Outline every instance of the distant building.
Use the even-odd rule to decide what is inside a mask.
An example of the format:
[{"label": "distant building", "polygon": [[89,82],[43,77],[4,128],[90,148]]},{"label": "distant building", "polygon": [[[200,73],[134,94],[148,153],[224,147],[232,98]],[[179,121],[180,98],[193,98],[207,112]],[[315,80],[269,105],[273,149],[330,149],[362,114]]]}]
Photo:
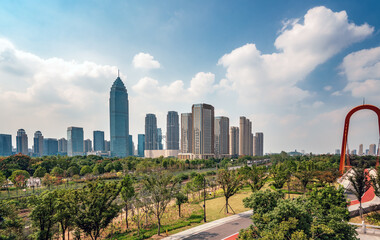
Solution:
[{"label": "distant building", "polygon": [[229,153],[231,156],[232,157],[237,157],[239,154],[239,128],[237,127],[230,127],[230,142]]},{"label": "distant building", "polygon": [[144,157],[145,145],[145,134],[138,134],[138,156],[140,157]]},{"label": "distant building", "polygon": [[229,135],[229,117],[220,116],[219,117],[215,117],[214,122],[214,150],[216,157],[222,158],[223,157],[227,157],[229,154],[229,140],[230,142]]},{"label": "distant building", "polygon": [[60,138],[58,141],[58,154],[63,155],[67,155],[67,140],[64,138]]},{"label": "distant building", "polygon": [[363,144],[360,144],[359,147],[358,155],[361,156],[363,156],[364,152],[363,154]]},{"label": "distant building", "polygon": [[157,128],[157,144],[158,144],[157,148],[158,150],[162,150],[163,148],[163,144],[162,142],[163,138],[162,134],[162,130],[161,128]]},{"label": "distant building", "polygon": [[68,145],[67,146],[67,152],[68,156],[84,155],[84,137],[83,128],[77,127],[68,127],[67,132]]},{"label": "distant building", "polygon": [[366,149],[366,154],[364,155],[369,155],[369,149]]},{"label": "distant building", "polygon": [[167,147],[165,147],[169,150],[179,150],[179,116],[177,112],[173,111],[169,111],[167,115],[167,130],[166,139]]},{"label": "distant building", "polygon": [[351,151],[351,155],[357,155],[357,150],[355,149]]},{"label": "distant building", "polygon": [[53,155],[57,155],[58,153],[58,140],[53,138],[46,138],[44,139],[43,140],[43,155],[48,156]]},{"label": "distant building", "polygon": [[131,155],[129,151],[129,107],[128,94],[125,86],[119,76],[118,76],[111,87],[109,103],[110,107],[110,125],[111,147],[111,156],[121,157],[125,157]]},{"label": "distant building", "polygon": [[192,153],[194,154],[194,158],[205,159],[209,158],[214,157],[214,106],[207,104],[194,104],[192,107],[192,121],[193,125],[192,130],[193,128],[192,137],[192,149],[193,147]]},{"label": "distant building", "polygon": [[166,158],[167,157],[172,157],[177,158],[180,152],[179,150],[145,150],[144,154],[146,158],[157,158],[161,157],[161,156]]},{"label": "distant building", "polygon": [[184,153],[192,153],[192,113],[182,113],[181,116],[181,152]]},{"label": "distant building", "polygon": [[158,141],[157,132],[158,134],[157,127],[157,120],[155,115],[153,114],[147,114],[145,118],[145,150],[157,150],[158,148],[158,144],[157,139]]},{"label": "distant building", "polygon": [[16,141],[17,149],[17,153],[21,153],[25,155],[28,155],[28,138],[26,133],[24,129],[19,129],[17,132]]},{"label": "distant building", "polygon": [[252,128],[252,124],[250,120],[245,117],[241,116],[240,119],[239,139],[239,155],[243,156],[246,155],[253,155],[253,141]]},{"label": "distant building", "polygon": [[340,155],[340,149],[336,149],[335,151],[335,155]]},{"label": "distant building", "polygon": [[8,156],[12,155],[12,136],[7,134],[0,134],[0,156]]},{"label": "distant building", "polygon": [[40,131],[36,131],[34,134],[33,143],[33,150],[34,156],[39,156],[39,157],[43,155],[44,151],[44,145],[43,147],[44,142],[44,138],[41,132]]},{"label": "distant building", "polygon": [[134,153],[134,144],[132,135],[129,135],[129,140],[128,138],[129,142],[129,151],[130,155],[132,155],[133,157]]},{"label": "distant building", "polygon": [[370,144],[369,147],[369,155],[374,156],[376,156],[376,144]]},{"label": "distant building", "polygon": [[105,140],[104,142],[105,150],[106,152],[110,152],[110,141]]},{"label": "distant building", "polygon": [[105,151],[104,140],[104,131],[93,131],[93,150],[96,151]]},{"label": "distant building", "polygon": [[91,152],[92,152],[92,141],[90,139],[86,139],[85,141],[84,139],[84,153]]},{"label": "distant building", "polygon": [[264,155],[263,146],[263,139],[264,137],[262,132],[257,132],[254,138],[254,156],[262,156]]}]

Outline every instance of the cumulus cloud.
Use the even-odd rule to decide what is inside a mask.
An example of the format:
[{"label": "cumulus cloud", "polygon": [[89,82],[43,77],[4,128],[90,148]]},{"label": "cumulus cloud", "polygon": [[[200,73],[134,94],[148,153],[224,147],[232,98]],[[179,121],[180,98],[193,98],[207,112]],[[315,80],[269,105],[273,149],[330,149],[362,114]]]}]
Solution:
[{"label": "cumulus cloud", "polygon": [[0,111],[7,114],[11,119],[14,116],[26,116],[23,118],[18,117],[11,120],[10,122],[8,118],[1,118],[0,122],[1,132],[9,132],[9,129],[23,128],[36,130],[38,129],[42,131],[50,126],[50,136],[64,136],[66,128],[71,125],[81,125],[92,126],[97,129],[108,126],[102,122],[107,122],[108,118],[100,119],[96,118],[100,112],[107,114],[107,93],[117,72],[116,66],[100,65],[89,61],[84,62],[68,61],[58,58],[52,58],[44,59],[31,53],[26,52],[18,49],[9,41],[5,39],[0,39],[0,102]]},{"label": "cumulus cloud", "polygon": [[328,86],[330,85],[324,87],[325,92],[326,91],[331,91],[332,90],[332,86]]},{"label": "cumulus cloud", "polygon": [[283,105],[295,103],[304,99],[310,95],[310,93],[298,87],[297,83],[301,81],[318,66],[349,45],[362,40],[373,33],[373,28],[367,24],[359,26],[349,22],[346,11],[334,12],[324,7],[317,7],[309,10],[305,15],[302,24],[299,20],[285,22],[286,26],[276,40],[274,44],[278,52],[270,54],[263,54],[257,49],[255,44],[250,43],[236,49],[222,57],[218,63],[227,69],[226,78],[232,82],[234,87],[244,101],[255,102],[259,102],[264,99],[269,103],[279,105]]},{"label": "cumulus cloud", "polygon": [[168,102],[175,101],[186,102],[197,101],[206,95],[213,92],[215,87],[214,88],[215,75],[212,73],[199,72],[191,79],[189,88],[185,88],[183,80],[178,80],[173,82],[168,85],[160,85],[158,81],[154,79],[149,77],[145,77],[139,80],[132,88],[137,94],[146,98],[151,99],[160,99],[161,101]]},{"label": "cumulus cloud", "polygon": [[155,69],[160,68],[160,64],[157,60],[153,59],[155,58],[148,53],[139,52],[141,53],[136,54],[134,57],[132,62],[134,67],[137,68],[150,70],[148,69]]},{"label": "cumulus cloud", "polygon": [[380,89],[380,47],[370,49],[366,49],[351,53],[344,58],[342,64],[341,63],[342,72],[346,77],[348,81],[347,85],[343,90],[347,92],[351,92],[352,96],[357,97],[365,97],[371,100],[380,101],[380,94],[379,96]]}]

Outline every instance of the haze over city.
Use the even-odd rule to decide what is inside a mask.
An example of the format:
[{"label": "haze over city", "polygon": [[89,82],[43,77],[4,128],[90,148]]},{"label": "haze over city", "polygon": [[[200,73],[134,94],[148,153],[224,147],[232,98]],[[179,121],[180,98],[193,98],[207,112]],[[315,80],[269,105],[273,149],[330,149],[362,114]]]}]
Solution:
[{"label": "haze over city", "polygon": [[[215,106],[215,116],[229,116],[231,126],[239,126],[239,116],[247,116],[252,122],[252,132],[265,132],[264,151],[270,153],[297,149],[315,153],[332,152],[341,145],[344,118],[349,109],[362,103],[364,97],[366,103],[379,106],[380,98],[380,57],[378,3],[370,0],[365,6],[359,2],[296,1],[269,3],[246,1],[237,2],[201,1],[182,2],[172,1],[159,2],[151,1],[132,3],[117,0],[111,4],[99,1],[37,2],[22,2],[23,8],[19,7],[20,3],[6,1],[0,3],[0,96],[2,117],[0,121],[0,132],[15,136],[18,128],[24,128],[30,138],[35,131],[39,130],[47,137],[57,138],[66,137],[67,126],[83,126],[85,138],[91,138],[94,130],[105,131],[105,138],[109,140],[109,99],[110,89],[120,69],[120,76],[126,86],[129,97],[129,130],[137,144],[137,134],[144,133],[144,118],[147,113],[154,113],[157,117],[157,125],[166,133],[166,115],[168,111],[190,112],[193,103],[207,103]],[[349,146],[357,149],[361,142],[366,149],[370,143],[378,144],[377,123],[374,113],[361,111],[353,117],[350,129]]]}]

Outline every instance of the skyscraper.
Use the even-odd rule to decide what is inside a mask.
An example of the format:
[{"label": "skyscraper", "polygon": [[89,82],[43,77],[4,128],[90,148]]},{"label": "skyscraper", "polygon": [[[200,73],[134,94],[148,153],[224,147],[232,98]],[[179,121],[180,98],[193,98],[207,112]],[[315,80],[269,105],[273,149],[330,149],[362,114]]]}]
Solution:
[{"label": "skyscraper", "polygon": [[206,104],[194,104],[192,107],[192,121],[193,125],[192,142],[192,148],[193,148],[192,152],[195,156],[195,158],[206,159],[214,156],[214,107],[210,105]]},{"label": "skyscraper", "polygon": [[252,124],[250,120],[245,117],[241,116],[240,119],[239,139],[239,155],[252,155],[253,153],[253,141],[252,128]]},{"label": "skyscraper", "polygon": [[16,141],[17,149],[17,153],[21,153],[25,155],[28,155],[28,138],[26,133],[24,129],[19,129],[17,132]]},{"label": "skyscraper", "polygon": [[134,146],[132,134],[131,136],[130,134],[128,140],[129,142],[128,146],[129,144],[129,151],[130,155],[134,155]]},{"label": "skyscraper", "polygon": [[221,157],[229,154],[229,118],[227,117],[222,116],[218,117],[215,117],[214,124],[214,150],[215,154],[217,157]]},{"label": "skyscraper", "polygon": [[67,152],[68,156],[84,155],[84,139],[83,128],[75,127],[68,127],[67,132],[67,137],[68,141],[67,148]]},{"label": "skyscraper", "polygon": [[7,134],[0,134],[0,156],[8,156],[12,155],[12,136]]},{"label": "skyscraper", "polygon": [[128,94],[124,84],[118,75],[111,88],[109,101],[110,109],[110,134],[111,138],[110,142],[111,156],[125,157],[130,155],[129,150],[129,111]]},{"label": "skyscraper", "polygon": [[364,152],[363,154],[363,144],[360,144],[359,147],[358,155],[361,156],[363,156]]},{"label": "skyscraper", "polygon": [[163,148],[163,146],[162,139],[163,141],[162,132],[161,128],[157,128],[157,144],[158,144],[157,148],[158,150],[162,150]]},{"label": "skyscraper", "polygon": [[111,151],[110,150],[110,141],[105,140],[104,143],[106,153],[107,152]]},{"label": "skyscraper", "polygon": [[370,144],[369,147],[369,155],[376,156],[376,144]]},{"label": "skyscraper", "polygon": [[33,145],[33,151],[35,156],[42,156],[43,154],[44,146],[43,148],[44,140],[42,133],[40,131],[36,131],[34,134]]},{"label": "skyscraper", "polygon": [[58,140],[53,138],[46,138],[44,139],[43,140],[43,155],[47,156],[52,155],[57,155],[58,153]]},{"label": "skyscraper", "polygon": [[184,153],[192,153],[192,113],[182,113],[181,116],[181,152]]},{"label": "skyscraper", "polygon": [[64,138],[60,138],[58,141],[58,153],[62,155],[67,155],[67,140]]},{"label": "skyscraper", "polygon": [[253,155],[257,156],[261,156],[265,155],[262,153],[264,153],[263,148],[263,133],[261,132],[257,132],[255,138],[254,136],[255,142],[255,154]]},{"label": "skyscraper", "polygon": [[230,144],[229,153],[231,156],[232,157],[238,157],[239,153],[239,128],[237,127],[230,127]]},{"label": "skyscraper", "polygon": [[91,152],[92,152],[92,141],[90,139],[86,139],[85,141],[84,139],[84,153]]},{"label": "skyscraper", "polygon": [[105,151],[104,140],[104,132],[102,131],[93,131],[93,150],[96,151]]},{"label": "skyscraper", "polygon": [[165,149],[172,150],[178,150],[179,148],[179,117],[177,112],[173,111],[169,111],[167,115],[167,132],[166,136],[167,148]]},{"label": "skyscraper", "polygon": [[157,120],[155,115],[153,114],[147,114],[145,118],[145,150],[157,150],[158,148],[158,144],[157,139],[158,141],[157,132]]},{"label": "skyscraper", "polygon": [[138,134],[138,156],[140,157],[144,157],[145,145],[145,134]]}]

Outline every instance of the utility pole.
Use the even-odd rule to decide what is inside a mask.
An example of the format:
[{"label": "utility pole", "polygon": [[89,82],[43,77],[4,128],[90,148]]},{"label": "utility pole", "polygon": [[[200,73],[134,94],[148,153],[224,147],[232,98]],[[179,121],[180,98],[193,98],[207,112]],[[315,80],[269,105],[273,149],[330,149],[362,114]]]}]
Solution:
[{"label": "utility pole", "polygon": [[204,211],[204,222],[206,222],[206,179],[204,175],[204,205],[203,203]]}]

